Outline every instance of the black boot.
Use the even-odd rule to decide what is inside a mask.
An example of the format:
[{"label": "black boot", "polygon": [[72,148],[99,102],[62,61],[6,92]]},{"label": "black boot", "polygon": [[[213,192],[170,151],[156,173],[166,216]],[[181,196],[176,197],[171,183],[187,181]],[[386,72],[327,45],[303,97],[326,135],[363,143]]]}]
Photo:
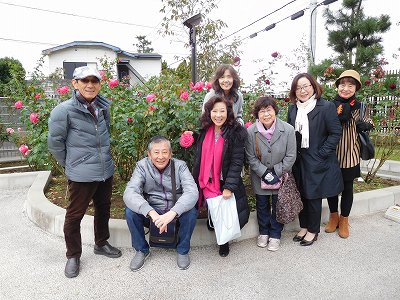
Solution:
[{"label": "black boot", "polygon": [[222,245],[220,245],[219,250],[219,254],[221,257],[225,257],[228,256],[230,250],[229,247],[229,242],[226,243]]}]

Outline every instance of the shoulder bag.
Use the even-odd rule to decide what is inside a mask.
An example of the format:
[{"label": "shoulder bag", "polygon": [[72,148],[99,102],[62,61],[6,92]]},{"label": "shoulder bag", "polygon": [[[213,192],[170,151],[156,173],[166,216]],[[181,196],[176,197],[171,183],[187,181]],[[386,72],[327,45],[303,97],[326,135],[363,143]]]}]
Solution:
[{"label": "shoulder bag", "polygon": [[[178,238],[178,234],[179,224],[178,219],[174,218],[167,226],[167,232],[159,233],[159,228],[155,225],[153,221],[150,220],[149,233],[149,243],[150,247],[169,248],[176,248]],[[176,184],[175,171],[175,167],[173,159],[171,159],[171,181],[172,187],[173,203],[175,203],[177,199],[176,198]]]},{"label": "shoulder bag", "polygon": [[[371,140],[370,139],[368,132],[364,131],[358,133],[360,141],[360,156],[362,160],[369,160],[374,158],[375,156],[375,151],[374,146]],[[360,118],[359,116],[360,121],[363,121],[365,113],[366,108],[365,104],[361,101],[360,114]]]},{"label": "shoulder bag", "polygon": [[283,224],[287,224],[295,220],[296,217],[303,208],[303,204],[293,175],[290,171],[283,176],[283,180],[282,185],[278,192],[278,200],[276,206],[276,219],[279,223]]}]

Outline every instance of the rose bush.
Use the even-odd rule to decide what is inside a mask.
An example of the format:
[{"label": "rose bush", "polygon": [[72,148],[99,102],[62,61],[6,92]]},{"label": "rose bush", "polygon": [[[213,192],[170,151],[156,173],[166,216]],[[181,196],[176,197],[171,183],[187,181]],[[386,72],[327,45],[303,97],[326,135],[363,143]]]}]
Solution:
[{"label": "rose bush", "polygon": [[[129,86],[129,78],[116,79],[114,71],[115,62],[102,61],[102,85],[100,93],[112,101],[111,110],[111,137],[112,153],[118,173],[123,180],[128,180],[137,161],[146,156],[148,140],[155,135],[163,135],[171,140],[174,156],[186,161],[191,169],[194,159],[194,147],[190,147],[194,141],[192,136],[182,135],[184,131],[198,131],[203,98],[211,87],[211,82],[198,82],[194,83],[183,80],[172,72],[151,78],[143,85]],[[39,83],[45,78],[35,78],[26,90],[15,94],[14,107],[20,111],[25,130],[14,128],[3,128],[4,133],[19,147],[23,145],[21,152],[33,169],[49,169],[62,171],[47,150],[47,124],[50,112],[59,102],[70,98],[73,89],[70,83],[54,85],[53,89],[59,98],[48,97]],[[359,99],[368,101],[373,109],[375,132],[384,133],[380,138],[382,142],[393,143],[393,139],[398,137],[400,113],[397,103],[399,95],[399,85],[398,76],[385,75],[380,68],[374,71],[368,76],[363,77],[363,87],[358,93]],[[248,128],[255,120],[251,113],[255,100],[261,96],[271,95],[273,90],[277,85],[271,69],[276,61],[283,56],[279,53],[275,52],[271,54],[273,61],[269,67],[262,69],[256,84],[242,90],[244,98],[243,118]],[[333,82],[336,70],[330,66],[325,73],[327,78],[321,78],[324,89],[324,97],[330,101],[337,94]],[[286,121],[289,102],[287,94],[275,95],[279,109],[279,117]],[[390,152],[378,153],[384,160]]]}]

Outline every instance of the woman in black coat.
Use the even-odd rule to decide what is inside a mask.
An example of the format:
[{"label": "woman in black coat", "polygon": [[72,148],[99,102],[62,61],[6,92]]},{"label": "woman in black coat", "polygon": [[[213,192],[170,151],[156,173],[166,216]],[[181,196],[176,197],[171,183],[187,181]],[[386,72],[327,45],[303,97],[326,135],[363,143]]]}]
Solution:
[{"label": "woman in black coat", "polygon": [[288,116],[288,123],[295,128],[297,144],[297,159],[292,169],[301,195],[304,207],[299,216],[301,231],[292,239],[304,246],[312,245],[317,239],[320,228],[322,204],[322,198],[334,196],[340,193],[343,189],[343,182],[336,154],[336,148],[341,136],[342,130],[336,111],[335,105],[321,98],[322,88],[312,76],[306,73],[301,73],[293,79],[289,96],[293,104],[289,107]]},{"label": "woman in black coat", "polygon": [[[206,202],[205,199],[213,196],[222,195],[225,199],[229,199],[233,193],[235,197],[240,225],[241,229],[248,221],[250,213],[244,184],[241,177],[245,156],[245,144],[247,140],[247,131],[235,118],[232,106],[230,102],[219,96],[214,96],[205,103],[204,112],[200,118],[201,124],[201,129],[197,138],[196,149],[196,158],[193,171],[193,176],[199,188],[200,196],[198,206],[204,206]],[[229,254],[229,243],[219,246],[219,253],[223,258]],[[204,178],[204,169],[209,159],[213,159],[214,162]],[[212,191],[213,186],[218,186],[219,190]],[[218,160],[221,164],[218,166]],[[203,185],[206,180],[206,186]],[[210,190],[208,182],[211,186]]]}]

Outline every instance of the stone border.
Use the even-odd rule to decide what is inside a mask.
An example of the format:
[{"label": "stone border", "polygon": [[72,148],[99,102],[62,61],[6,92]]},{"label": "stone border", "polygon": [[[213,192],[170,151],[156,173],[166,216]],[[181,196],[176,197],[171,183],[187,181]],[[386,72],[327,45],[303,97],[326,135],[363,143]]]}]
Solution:
[{"label": "stone border", "polygon": [[[58,236],[63,237],[63,228],[65,213],[65,209],[53,204],[45,197],[44,192],[51,178],[51,173],[48,171],[40,171],[38,172],[15,173],[9,174],[0,174],[0,188],[21,187],[29,187],[27,199],[24,205],[25,210],[30,220],[44,230]],[[400,186],[395,186],[371,191],[354,194],[354,201],[352,209],[352,216],[363,215],[385,210],[390,206],[400,202]],[[110,219],[110,243],[117,247],[131,247],[131,237],[125,220],[117,219]],[[209,231],[206,226],[206,219],[198,219],[191,242],[191,246],[215,245],[216,241],[214,233]],[[85,215],[82,221],[81,226],[82,242],[86,244],[93,244],[94,239],[93,230],[93,216]],[[258,227],[256,213],[252,212],[248,223],[242,230],[242,235],[238,240],[253,238],[258,237]],[[400,173],[400,162],[388,161],[386,166],[384,165],[382,170],[395,173]],[[329,210],[325,199],[323,205],[321,222],[327,222],[329,215]],[[284,226],[286,231],[293,231],[298,229],[298,219]],[[399,180],[399,177],[392,175],[384,176]]]}]

